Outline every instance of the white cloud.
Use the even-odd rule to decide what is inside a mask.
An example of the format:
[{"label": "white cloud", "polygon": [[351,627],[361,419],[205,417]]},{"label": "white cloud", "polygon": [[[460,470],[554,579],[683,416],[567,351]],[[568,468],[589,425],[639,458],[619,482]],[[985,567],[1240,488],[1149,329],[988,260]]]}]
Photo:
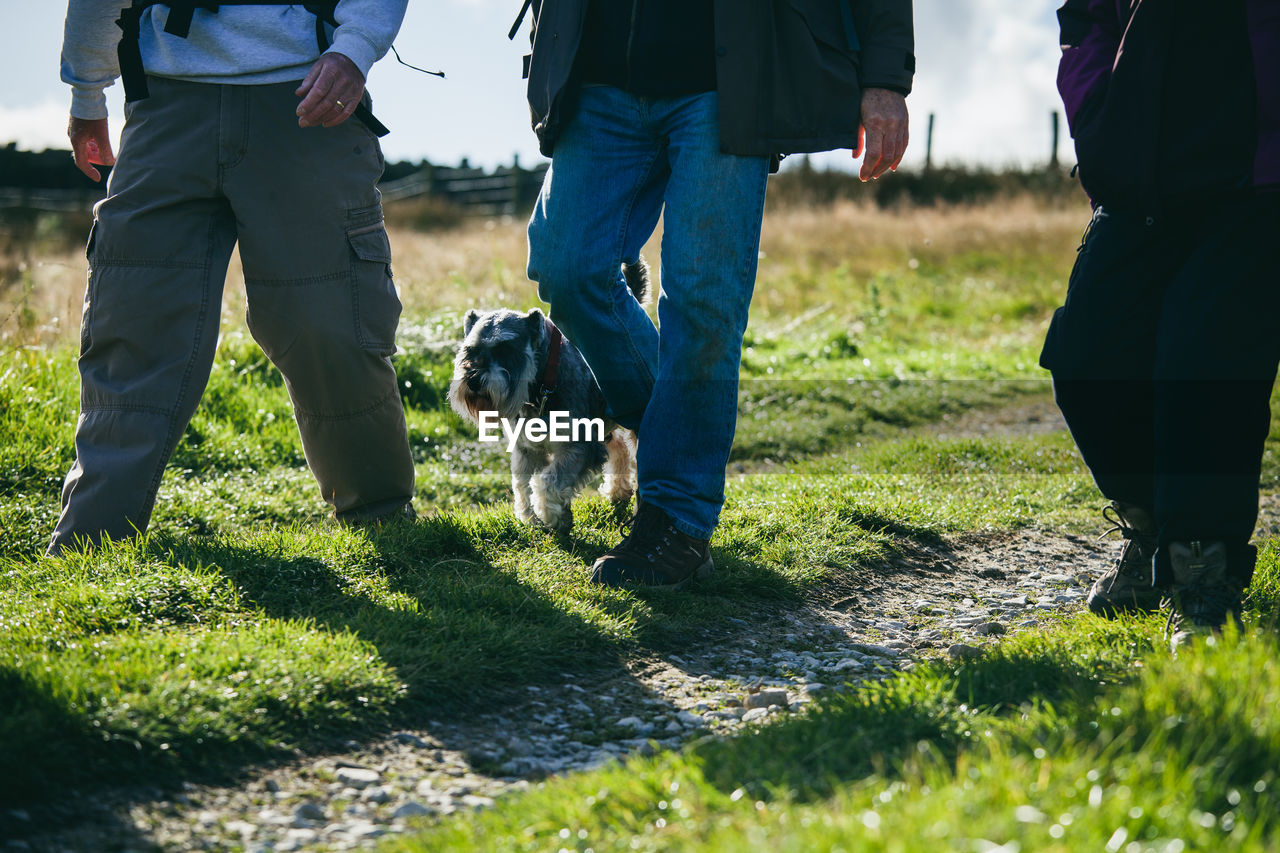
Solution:
[{"label": "white cloud", "polygon": [[0,144],[16,142],[21,149],[40,150],[47,148],[67,148],[66,134],[69,100],[65,103],[49,98],[38,103],[19,106],[0,106]]},{"label": "white cloud", "polygon": [[[1052,6],[1041,4],[1012,4],[1004,0],[916,0],[917,51],[919,68],[911,104],[913,115],[913,162],[923,162],[928,113],[935,112],[934,163],[953,160],[999,165],[1014,163],[1026,165],[1047,161],[1050,147],[1050,112],[1061,109],[1054,82],[1059,49]],[[1067,157],[1068,148],[1060,142],[1061,156]]]}]

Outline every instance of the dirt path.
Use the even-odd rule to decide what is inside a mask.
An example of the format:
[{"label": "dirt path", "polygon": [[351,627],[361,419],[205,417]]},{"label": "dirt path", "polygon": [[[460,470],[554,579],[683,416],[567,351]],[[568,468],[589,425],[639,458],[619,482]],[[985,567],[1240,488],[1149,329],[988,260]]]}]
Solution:
[{"label": "dirt path", "polygon": [[1109,562],[1112,546],[1035,529],[913,546],[804,604],[760,606],[751,617],[698,638],[679,654],[646,657],[609,671],[566,674],[558,686],[527,688],[527,697],[466,720],[431,720],[372,744],[351,744],[348,752],[276,766],[235,787],[187,786],[177,794],[135,788],[89,798],[72,793],[45,814],[8,815],[9,830],[21,839],[4,849],[66,850],[235,849],[286,851],[322,847],[348,850],[404,828],[416,817],[490,805],[493,798],[550,775],[593,767],[634,753],[676,747],[690,737],[733,732],[803,708],[814,695],[885,674],[929,655],[968,655],[1008,631],[1033,627],[1061,612],[1077,612],[1089,583]]},{"label": "dirt path", "polygon": [[[417,728],[319,758],[311,757],[265,770],[234,787],[187,786],[179,793],[134,788],[86,798],[73,792],[43,814],[0,814],[0,837],[17,836],[4,850],[244,849],[249,850],[352,849],[410,827],[415,818],[489,806],[495,798],[550,775],[593,767],[634,754],[678,747],[690,738],[733,732],[802,710],[814,695],[885,675],[929,656],[967,656],[1011,631],[1031,628],[1082,608],[1087,587],[1111,562],[1117,545],[1044,530],[1031,529],[910,545],[884,562],[841,578],[805,604],[759,606],[751,616],[696,637],[679,654],[650,655],[606,671],[565,673],[559,685],[527,688],[524,696],[465,720],[423,720]],[[1064,428],[1051,401],[1037,399],[995,412],[971,413],[933,428],[939,435],[972,436]],[[1271,520],[1280,503],[1269,501]]]}]

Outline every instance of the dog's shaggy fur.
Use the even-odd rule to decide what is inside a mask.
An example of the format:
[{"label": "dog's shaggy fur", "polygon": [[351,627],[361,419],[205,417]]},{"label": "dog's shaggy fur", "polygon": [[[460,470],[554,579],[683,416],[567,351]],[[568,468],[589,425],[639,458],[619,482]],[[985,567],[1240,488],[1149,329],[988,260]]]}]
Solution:
[{"label": "dog's shaggy fur", "polygon": [[[471,309],[464,318],[464,338],[456,354],[454,374],[449,389],[450,404],[460,415],[478,425],[481,412],[494,412],[513,423],[520,418],[546,423],[549,412],[564,411],[571,418],[600,418],[605,422],[605,441],[530,442],[522,432],[510,457],[515,513],[520,520],[566,533],[573,527],[571,501],[593,477],[604,469],[602,492],[612,501],[616,513],[624,513],[636,488],[635,435],[609,419],[603,395],[584,359],[567,339],[563,339],[555,388],[542,406],[534,397],[549,357],[549,323],[537,308],[523,314],[505,309],[482,313]],[[642,259],[623,268],[628,286],[642,304],[647,298],[649,284],[647,267]]]}]

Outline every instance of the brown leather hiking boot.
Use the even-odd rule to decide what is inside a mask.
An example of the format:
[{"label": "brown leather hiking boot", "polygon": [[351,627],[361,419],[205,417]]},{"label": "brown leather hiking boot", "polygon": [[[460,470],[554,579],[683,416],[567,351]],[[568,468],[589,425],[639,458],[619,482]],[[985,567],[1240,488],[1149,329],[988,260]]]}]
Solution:
[{"label": "brown leather hiking boot", "polygon": [[1095,614],[1110,618],[1126,612],[1154,612],[1160,609],[1164,592],[1153,585],[1152,558],[1156,549],[1156,526],[1149,512],[1135,505],[1112,501],[1103,511],[1103,516],[1114,525],[1107,533],[1120,532],[1125,541],[1117,563],[1093,584],[1087,598],[1088,607]]},{"label": "brown leather hiking boot", "polygon": [[594,564],[590,582],[616,588],[640,586],[680,589],[696,578],[708,577],[714,568],[707,541],[688,536],[675,528],[670,517],[660,508],[637,500],[637,509],[628,533],[621,543],[601,557]]}]

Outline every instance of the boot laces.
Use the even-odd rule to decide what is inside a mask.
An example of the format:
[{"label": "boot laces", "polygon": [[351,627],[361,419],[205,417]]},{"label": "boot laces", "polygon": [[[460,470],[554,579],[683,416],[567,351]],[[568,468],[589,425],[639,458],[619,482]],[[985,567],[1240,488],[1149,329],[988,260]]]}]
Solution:
[{"label": "boot laces", "polygon": [[665,544],[669,543],[669,527],[664,513],[657,507],[645,505],[640,508],[628,523],[629,530],[617,550],[638,551],[645,550],[647,559],[652,561],[655,554],[655,542],[660,540]]},{"label": "boot laces", "polygon": [[1166,638],[1180,629],[1184,621],[1194,626],[1207,627],[1215,629],[1222,627],[1229,614],[1237,612],[1240,605],[1239,596],[1229,585],[1204,583],[1204,577],[1198,577],[1191,583],[1178,587],[1167,600],[1172,605],[1165,627]]},{"label": "boot laces", "polygon": [[1141,541],[1144,537],[1137,529],[1126,521],[1113,504],[1107,504],[1101,511],[1102,517],[1113,526],[1094,539],[1099,541],[1117,532],[1124,538],[1125,544],[1117,562],[1115,575],[1111,580],[1108,591],[1118,582],[1119,576],[1123,574],[1135,579],[1146,580],[1139,568],[1132,565],[1130,559],[1131,550],[1136,548],[1142,557],[1142,546]]}]

